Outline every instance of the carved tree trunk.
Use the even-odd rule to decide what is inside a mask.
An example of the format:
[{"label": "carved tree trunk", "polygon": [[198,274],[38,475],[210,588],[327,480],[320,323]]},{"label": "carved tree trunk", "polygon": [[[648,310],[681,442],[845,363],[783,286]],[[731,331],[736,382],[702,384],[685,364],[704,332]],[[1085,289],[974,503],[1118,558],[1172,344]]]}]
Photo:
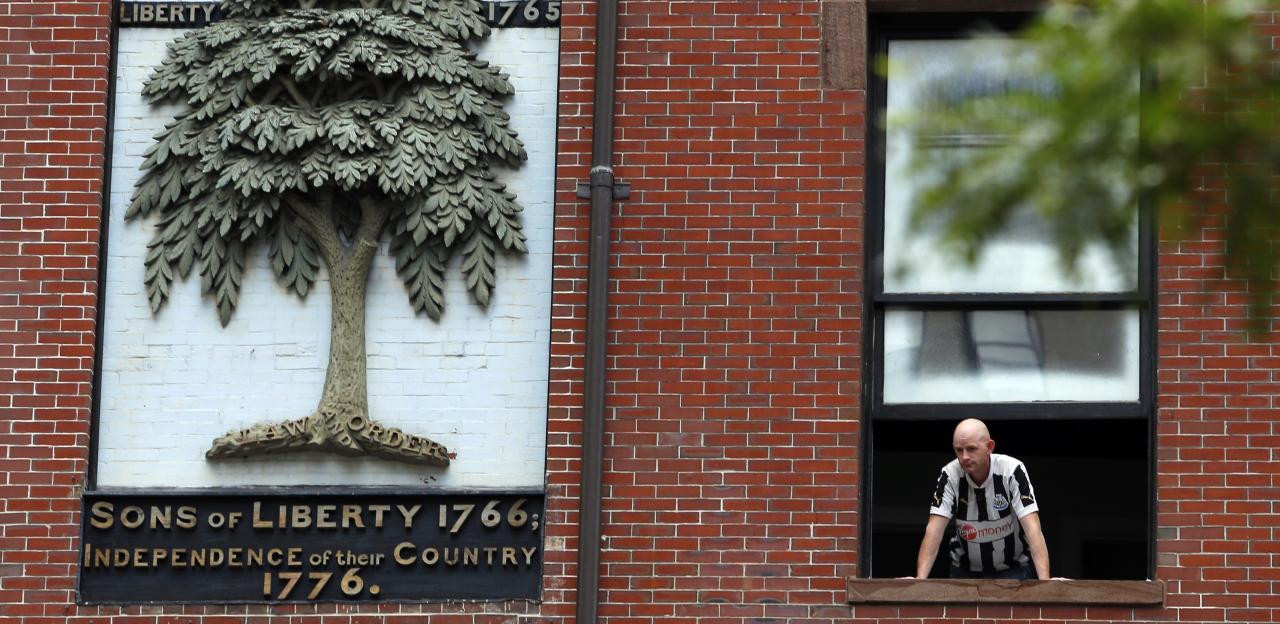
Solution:
[{"label": "carved tree trunk", "polygon": [[317,241],[331,281],[331,340],[324,387],[316,412],[306,418],[278,423],[260,424],[219,437],[205,455],[210,459],[241,457],[291,451],[318,450],[350,455],[371,455],[408,462],[447,466],[450,461],[445,447],[424,437],[408,434],[396,428],[383,427],[368,416],[367,363],[365,336],[365,312],[368,274],[378,247],[377,240],[387,219],[386,207],[362,202],[361,222],[354,241],[349,246],[342,243],[327,205],[295,209],[301,226]]},{"label": "carved tree trunk", "polygon": [[312,437],[327,438],[338,446],[333,449],[341,452],[348,449],[354,454],[361,454],[364,450],[354,439],[353,430],[357,432],[368,424],[367,360],[365,337],[365,302],[368,273],[372,263],[372,257],[367,261],[345,254],[328,265],[331,278],[331,326],[329,355],[323,391],[316,413],[323,416],[322,422],[312,422]]},{"label": "carved tree trunk", "polygon": [[330,350],[321,405],[341,400],[363,411],[367,411],[367,376],[365,334],[365,300],[367,289],[367,278],[372,262],[368,261],[361,266],[348,262],[330,268],[332,309]]}]

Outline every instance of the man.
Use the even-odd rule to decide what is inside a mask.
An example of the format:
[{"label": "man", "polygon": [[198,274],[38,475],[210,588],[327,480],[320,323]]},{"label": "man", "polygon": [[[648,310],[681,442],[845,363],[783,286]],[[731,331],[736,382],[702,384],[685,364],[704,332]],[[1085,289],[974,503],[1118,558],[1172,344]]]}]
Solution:
[{"label": "man", "polygon": [[1049,557],[1040,524],[1036,499],[1024,465],[1013,457],[993,453],[995,445],[985,424],[975,418],[960,422],[953,433],[953,448],[957,459],[944,466],[939,476],[930,510],[930,517],[918,555],[916,578],[927,578],[935,560],[947,523],[955,518],[956,534],[950,544],[951,578],[1032,578],[1032,569],[1028,564],[1028,552],[1034,567],[1035,578],[1050,580]]}]

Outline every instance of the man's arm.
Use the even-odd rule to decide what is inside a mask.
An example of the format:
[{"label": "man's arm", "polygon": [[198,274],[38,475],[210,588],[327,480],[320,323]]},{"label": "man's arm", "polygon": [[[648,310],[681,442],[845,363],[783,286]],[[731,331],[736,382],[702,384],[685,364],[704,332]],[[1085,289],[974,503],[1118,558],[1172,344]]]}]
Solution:
[{"label": "man's arm", "polygon": [[1019,519],[1023,531],[1028,543],[1032,560],[1039,580],[1050,580],[1050,562],[1046,543],[1041,528],[1038,512],[1032,512]]},{"label": "man's arm", "polygon": [[917,558],[916,579],[927,579],[935,561],[945,530],[950,518],[943,516],[931,514],[924,535]]}]

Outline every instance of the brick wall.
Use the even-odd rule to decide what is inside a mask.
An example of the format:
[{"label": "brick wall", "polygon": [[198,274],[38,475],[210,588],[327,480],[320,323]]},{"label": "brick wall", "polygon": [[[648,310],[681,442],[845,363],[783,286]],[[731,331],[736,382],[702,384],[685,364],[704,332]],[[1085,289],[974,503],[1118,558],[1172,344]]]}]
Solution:
[{"label": "brick wall", "polygon": [[[623,2],[617,174],[636,188],[615,213],[606,494],[602,615],[611,624],[674,622],[755,623],[1130,620],[1241,621],[1277,618],[1279,435],[1274,400],[1275,346],[1244,341],[1239,287],[1222,282],[1213,229],[1201,240],[1165,244],[1160,261],[1159,576],[1170,581],[1167,609],[1036,607],[844,607],[841,576],[855,572],[857,527],[864,96],[860,90],[824,90],[819,77],[819,2]],[[439,623],[573,620],[587,207],[573,198],[573,184],[587,176],[594,3],[568,2],[563,23],[547,459],[548,519],[543,602],[356,607],[333,606],[73,607],[79,481],[86,466],[106,70],[107,5],[83,2],[0,4],[0,159],[0,460],[5,468],[0,486],[0,623],[227,623],[248,621],[345,623],[420,621],[419,612]]]},{"label": "brick wall", "polygon": [[[601,613],[615,622],[738,621],[799,618],[836,619],[845,616],[842,576],[853,573],[856,558],[862,225],[863,95],[821,89],[819,2],[655,1],[622,2],[616,175],[633,184],[633,195],[615,212],[609,385],[612,418],[607,425],[604,575]],[[565,81],[561,181],[586,176],[584,153],[587,80]],[[590,60],[591,45],[565,32],[565,61]],[[577,79],[589,70],[563,68],[566,78]]]},{"label": "brick wall", "polygon": [[[1242,283],[1224,279],[1222,254],[1224,233],[1219,217],[1211,216],[1195,238],[1165,242],[1161,249],[1159,275],[1160,324],[1159,329],[1158,522],[1160,576],[1170,581],[1169,605],[1184,619],[1243,622],[1280,619],[1280,401],[1280,338],[1273,308],[1269,335],[1249,334],[1258,327],[1248,318],[1250,294]],[[1224,166],[1207,164],[1198,171],[1195,200],[1213,216],[1228,200]],[[1280,13],[1254,14],[1255,34],[1279,50]]]},{"label": "brick wall", "polygon": [[0,604],[0,618],[54,616],[43,621],[59,621],[73,597],[79,490],[86,467],[95,305],[107,58],[105,4],[21,2],[0,4],[0,385],[0,490]]}]

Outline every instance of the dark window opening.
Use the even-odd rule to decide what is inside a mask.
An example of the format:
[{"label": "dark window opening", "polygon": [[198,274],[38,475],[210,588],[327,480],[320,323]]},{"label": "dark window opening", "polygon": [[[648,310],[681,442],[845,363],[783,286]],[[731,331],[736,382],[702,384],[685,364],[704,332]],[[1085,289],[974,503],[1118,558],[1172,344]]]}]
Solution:
[{"label": "dark window opening", "polygon": [[[1054,575],[1072,578],[1137,580],[1147,578],[1149,507],[1147,497],[1147,421],[1127,418],[1123,420],[1001,420],[988,422],[998,453],[1012,455],[1025,463],[1036,493]],[[951,459],[950,442],[955,420],[939,421],[893,421],[876,424],[874,435],[874,507],[872,511],[872,577],[912,576],[938,472]],[[948,578],[946,544],[953,532],[949,528],[930,577]]]}]

